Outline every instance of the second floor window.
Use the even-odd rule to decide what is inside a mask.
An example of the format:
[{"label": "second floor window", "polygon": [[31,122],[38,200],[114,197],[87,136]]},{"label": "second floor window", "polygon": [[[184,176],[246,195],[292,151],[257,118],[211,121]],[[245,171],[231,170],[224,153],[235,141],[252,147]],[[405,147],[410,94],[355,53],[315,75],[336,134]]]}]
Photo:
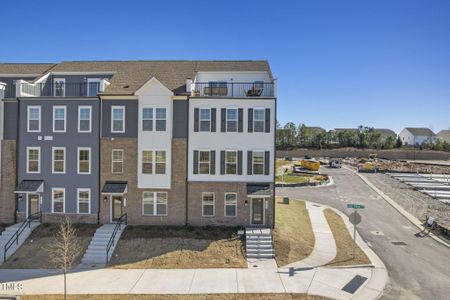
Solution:
[{"label": "second floor window", "polygon": [[65,173],[65,149],[63,148],[53,148],[53,163],[52,172],[57,174],[58,173]]},{"label": "second floor window", "polygon": [[203,108],[199,110],[200,118],[200,131],[203,132],[210,132],[211,130],[211,111],[212,110]]},{"label": "second floor window", "polygon": [[145,174],[152,174],[153,172],[153,152],[148,150],[144,150],[143,152],[142,150],[142,173]]},{"label": "second floor window", "polygon": [[229,132],[237,132],[238,126],[238,110],[236,109],[227,109],[226,112],[226,131]]},{"label": "second floor window", "polygon": [[28,106],[27,113],[27,126],[28,132],[40,132],[41,128],[41,107],[39,106]]},{"label": "second floor window", "polygon": [[225,155],[226,157],[226,174],[230,174],[235,175],[237,172],[237,152],[235,151],[226,151]]},{"label": "second floor window", "polygon": [[151,108],[143,108],[142,115],[142,130],[145,131],[153,131],[153,109]]},{"label": "second floor window", "polygon": [[112,173],[119,174],[123,173],[124,152],[124,150],[120,149],[119,149],[116,149],[112,150]]},{"label": "second floor window", "polygon": [[81,132],[91,132],[91,120],[92,110],[91,106],[80,106],[78,110],[78,131]]},{"label": "second floor window", "polygon": [[28,147],[27,150],[27,173],[39,173],[40,171],[40,148],[38,147]]},{"label": "second floor window", "polygon": [[112,116],[111,119],[111,128],[113,133],[124,133],[125,131],[125,107],[123,106],[112,106],[111,111]]},{"label": "second floor window", "polygon": [[156,108],[156,123],[155,128],[156,126],[156,131],[165,131],[166,129],[166,109],[164,108]]},{"label": "second floor window", "polygon": [[53,132],[65,132],[66,130],[66,106],[54,106],[53,109]]},{"label": "second floor window", "polygon": [[91,172],[91,166],[90,162],[91,158],[91,149],[89,148],[78,148],[78,173],[81,174],[90,174]]},{"label": "second floor window", "polygon": [[265,109],[254,109],[253,112],[253,128],[254,132],[264,132],[265,130]]},{"label": "second floor window", "polygon": [[210,151],[199,151],[199,174],[210,174]]},{"label": "second floor window", "polygon": [[253,174],[256,175],[263,175],[264,173],[264,159],[265,153],[261,151],[254,151],[252,157],[252,164]]}]

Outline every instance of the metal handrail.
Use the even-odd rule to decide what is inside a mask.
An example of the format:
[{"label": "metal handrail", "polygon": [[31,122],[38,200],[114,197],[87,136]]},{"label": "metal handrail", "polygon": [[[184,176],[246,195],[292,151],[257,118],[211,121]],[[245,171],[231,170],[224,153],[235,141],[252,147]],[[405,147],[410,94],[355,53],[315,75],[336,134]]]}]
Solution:
[{"label": "metal handrail", "polygon": [[119,220],[117,221],[114,229],[106,248],[106,263],[108,263],[109,259],[109,252],[112,246],[114,246],[115,237],[121,225],[123,224],[127,225],[127,213],[124,213],[124,214],[120,216]]},{"label": "metal handrail", "polygon": [[31,222],[36,219],[37,219],[41,220],[42,216],[41,212],[37,212],[28,216],[22,223],[17,230],[6,243],[4,247],[3,260],[3,262],[7,262],[6,261],[7,252],[14,243],[15,241],[18,246],[18,241],[21,233],[24,231],[27,226],[31,229]]}]

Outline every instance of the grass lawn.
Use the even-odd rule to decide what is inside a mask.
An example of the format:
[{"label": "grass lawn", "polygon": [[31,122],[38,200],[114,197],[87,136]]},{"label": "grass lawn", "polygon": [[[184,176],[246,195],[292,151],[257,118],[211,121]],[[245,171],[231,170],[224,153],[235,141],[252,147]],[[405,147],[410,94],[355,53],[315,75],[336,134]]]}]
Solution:
[{"label": "grass lawn", "polygon": [[336,244],[337,250],[337,254],[334,260],[327,264],[329,266],[340,266],[351,265],[370,264],[371,262],[363,251],[357,245],[355,251],[355,260],[352,255],[353,243],[353,238],[350,234],[344,222],[340,216],[331,209],[325,209],[324,214],[327,220],[333,234]]},{"label": "grass lawn", "polygon": [[[52,244],[55,240],[55,236],[58,230],[59,224],[54,224],[44,223],[35,229],[32,233],[22,245],[4,264],[0,265],[0,268],[10,268],[33,269],[40,268],[44,269],[49,268],[55,268],[50,261],[49,254],[47,250],[48,245]],[[95,224],[73,224],[77,231],[77,236],[78,242],[81,248],[80,254],[78,255],[73,264],[74,267],[79,264],[95,232],[99,225]]]},{"label": "grass lawn", "polygon": [[[143,295],[134,295],[130,294],[118,295],[108,295],[68,295],[67,299],[72,300],[122,300],[120,299],[129,300],[185,300],[183,299],[192,300],[236,300],[251,299],[260,300],[258,299],[267,300],[286,300],[293,299],[300,300],[325,300],[330,298],[304,294],[295,294],[287,293],[281,294],[265,293],[263,294],[206,294],[184,295],[153,295],[149,294]],[[59,300],[64,299],[63,295],[24,295],[19,297],[22,300]]]},{"label": "grass lawn", "polygon": [[276,260],[279,267],[301,260],[310,255],[314,247],[315,240],[309,216],[304,202],[302,201],[291,200],[289,205],[283,204],[282,205],[281,198],[277,197],[276,204],[276,221],[274,233],[274,240],[276,256]]},{"label": "grass lawn", "polygon": [[156,268],[168,269],[173,268],[185,269],[198,268],[247,268],[244,238],[236,234],[237,229],[228,227],[195,227],[173,226],[127,226],[120,239],[108,266],[127,269]]}]

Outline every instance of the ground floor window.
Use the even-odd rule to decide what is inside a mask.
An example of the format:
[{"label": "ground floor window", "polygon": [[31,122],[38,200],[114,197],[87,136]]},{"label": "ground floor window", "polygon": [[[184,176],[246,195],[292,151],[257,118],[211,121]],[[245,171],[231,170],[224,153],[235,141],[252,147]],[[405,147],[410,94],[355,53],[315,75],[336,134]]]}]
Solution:
[{"label": "ground floor window", "polygon": [[79,189],[77,190],[78,206],[78,213],[83,214],[89,214],[90,212],[90,189]]},{"label": "ground floor window", "polygon": [[167,192],[152,192],[147,191],[143,192],[143,215],[163,216],[167,215],[167,204],[168,196]]},{"label": "ground floor window", "polygon": [[237,194],[235,193],[226,193],[225,196],[225,216],[228,217],[236,217],[237,209]]},{"label": "ground floor window", "polygon": [[61,188],[53,188],[52,191],[52,212],[55,213],[64,213],[65,211],[65,189]]},{"label": "ground floor window", "polygon": [[215,200],[214,193],[208,192],[206,192],[202,194],[202,216],[207,217],[211,217],[215,215]]}]

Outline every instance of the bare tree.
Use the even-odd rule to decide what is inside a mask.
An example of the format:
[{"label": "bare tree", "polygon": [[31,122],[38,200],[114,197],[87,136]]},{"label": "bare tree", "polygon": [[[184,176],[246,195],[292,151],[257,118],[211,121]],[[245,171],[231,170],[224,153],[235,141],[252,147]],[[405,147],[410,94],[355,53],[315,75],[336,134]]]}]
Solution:
[{"label": "bare tree", "polygon": [[58,268],[62,270],[64,274],[64,300],[67,296],[66,274],[70,270],[75,259],[81,252],[81,248],[77,240],[76,229],[72,225],[66,216],[65,219],[60,223],[58,231],[55,237],[56,238],[54,243],[48,246],[48,252],[50,257],[50,261]]}]

